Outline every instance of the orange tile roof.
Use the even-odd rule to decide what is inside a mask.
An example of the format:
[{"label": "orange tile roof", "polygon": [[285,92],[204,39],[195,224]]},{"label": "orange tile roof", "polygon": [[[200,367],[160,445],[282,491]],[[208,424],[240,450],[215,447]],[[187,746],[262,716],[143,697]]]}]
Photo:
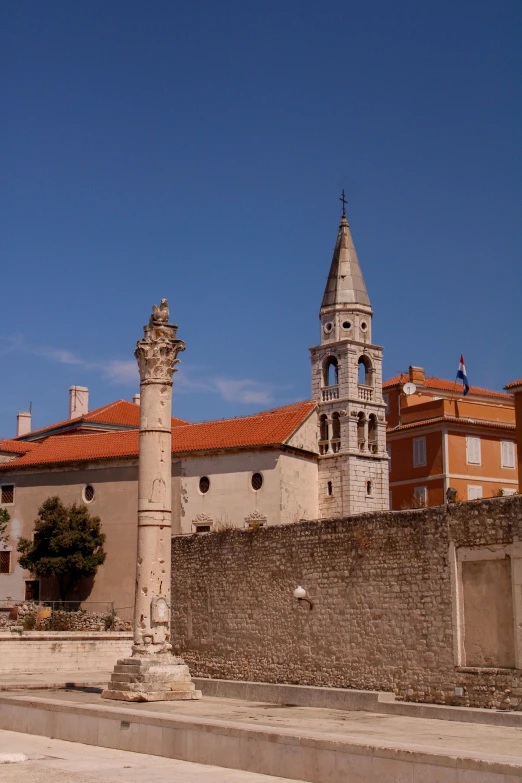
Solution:
[{"label": "orange tile roof", "polygon": [[0,452],[6,452],[22,454],[29,452],[37,448],[40,444],[36,443],[26,442],[21,442],[16,440],[10,439],[0,439]]},{"label": "orange tile roof", "polygon": [[[31,436],[36,435],[42,435],[49,431],[53,430],[73,424],[79,426],[84,422],[91,422],[97,424],[102,424],[119,425],[123,427],[139,427],[139,420],[140,406],[134,403],[124,400],[118,400],[114,402],[96,409],[82,416],[64,420],[26,434]],[[187,424],[185,420],[176,417],[172,417],[172,426],[177,426]]]},{"label": "orange tile roof", "polygon": [[518,386],[522,386],[522,379],[520,379],[507,383],[504,388],[506,389],[513,388]]},{"label": "orange tile roof", "polygon": [[[460,381],[458,383],[435,377],[425,377],[425,388],[448,391],[458,391],[461,385]],[[488,396],[513,401],[512,395],[507,394],[500,392],[485,389],[478,387],[471,386],[468,394],[473,394],[481,396]],[[394,376],[383,383],[383,389],[391,388],[401,383],[405,383],[409,381],[409,375],[405,373]]]},{"label": "orange tile roof", "polygon": [[516,430],[516,425],[508,423],[485,421],[475,419],[447,416],[446,415],[427,419],[393,427],[387,429],[387,434],[391,434],[413,428],[431,425],[435,423],[445,422],[490,428],[495,428],[512,431]]},{"label": "orange tile roof", "polygon": [[[172,428],[172,453],[180,453],[281,444],[285,443],[316,407],[312,401],[306,401],[241,418],[180,425]],[[137,430],[127,430],[102,433],[72,435],[58,435],[46,438],[33,452],[26,454],[15,461],[0,466],[0,470],[7,468],[19,468],[50,464],[55,464],[104,459],[138,457],[139,434]]]}]

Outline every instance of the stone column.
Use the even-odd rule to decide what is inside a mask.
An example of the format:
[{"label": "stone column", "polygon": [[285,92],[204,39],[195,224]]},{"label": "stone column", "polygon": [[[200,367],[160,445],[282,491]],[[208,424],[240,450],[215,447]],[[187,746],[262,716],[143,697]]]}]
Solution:
[{"label": "stone column", "polygon": [[108,688],[102,692],[102,698],[130,701],[151,701],[201,698],[201,693],[195,690],[188,668],[181,658],[172,655],[170,639],[171,612],[170,601],[171,566],[171,449],[172,378],[179,351],[185,350],[185,344],[176,338],[177,326],[168,323],[169,313],[167,300],[162,300],[159,308],[155,305],[148,325],[144,327],[144,337],[138,341],[135,353],[140,373],[140,428],[138,494],[138,534],[134,623],[134,640],[132,658],[118,660]]}]

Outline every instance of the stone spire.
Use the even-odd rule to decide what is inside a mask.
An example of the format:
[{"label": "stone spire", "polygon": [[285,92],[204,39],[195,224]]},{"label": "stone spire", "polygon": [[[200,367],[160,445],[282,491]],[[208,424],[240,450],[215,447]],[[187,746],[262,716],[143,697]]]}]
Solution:
[{"label": "stone spire", "polygon": [[322,302],[321,308],[325,308],[338,305],[346,305],[357,304],[371,306],[348,223],[345,215],[343,215],[340,223],[329,274]]}]

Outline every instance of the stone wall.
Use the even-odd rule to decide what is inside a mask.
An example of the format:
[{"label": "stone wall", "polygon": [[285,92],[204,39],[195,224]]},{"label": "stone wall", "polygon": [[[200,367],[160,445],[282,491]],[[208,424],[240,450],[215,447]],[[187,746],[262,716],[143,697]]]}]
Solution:
[{"label": "stone wall", "polygon": [[2,673],[15,672],[51,672],[55,673],[79,671],[88,672],[96,671],[105,672],[110,671],[117,659],[127,657],[131,654],[132,640],[132,633],[120,633],[42,632],[33,631],[20,634],[12,632],[0,633],[0,656]]},{"label": "stone wall", "polygon": [[[173,639],[195,676],[393,691],[400,698],[416,701],[504,708],[522,707],[520,616],[522,596],[521,560],[515,558],[517,542],[522,540],[522,497],[516,496],[407,511],[373,513],[342,519],[303,522],[251,531],[225,531],[173,539]],[[518,668],[466,667],[458,560],[460,551],[486,550],[504,558],[503,547],[512,561],[515,611],[513,624],[517,629]],[[292,598],[296,586],[303,585],[314,603],[312,609]]]}]

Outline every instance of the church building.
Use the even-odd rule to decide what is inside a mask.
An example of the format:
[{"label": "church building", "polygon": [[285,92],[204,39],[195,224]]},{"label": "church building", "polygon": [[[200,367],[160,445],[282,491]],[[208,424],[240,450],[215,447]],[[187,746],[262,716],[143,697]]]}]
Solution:
[{"label": "church building", "polygon": [[[387,509],[389,501],[385,409],[382,393],[382,348],[372,342],[372,310],[346,216],[342,215],[320,313],[320,344],[311,349],[312,399],[253,415],[226,420],[194,423],[172,418],[172,534],[209,533],[231,527],[257,527]],[[120,400],[89,413],[87,388],[75,386],[70,391],[69,418],[36,431],[31,430],[30,414],[19,413],[17,438],[0,441],[0,505],[10,512],[9,546],[0,560],[0,596],[53,598],[52,586],[36,582],[18,566],[16,543],[19,536],[31,537],[39,506],[50,496],[57,495],[67,504],[85,502],[92,514],[99,516],[106,536],[107,563],[101,568],[87,598],[92,601],[114,600],[119,607],[132,604],[136,552],[139,395],[131,402]]]}]

